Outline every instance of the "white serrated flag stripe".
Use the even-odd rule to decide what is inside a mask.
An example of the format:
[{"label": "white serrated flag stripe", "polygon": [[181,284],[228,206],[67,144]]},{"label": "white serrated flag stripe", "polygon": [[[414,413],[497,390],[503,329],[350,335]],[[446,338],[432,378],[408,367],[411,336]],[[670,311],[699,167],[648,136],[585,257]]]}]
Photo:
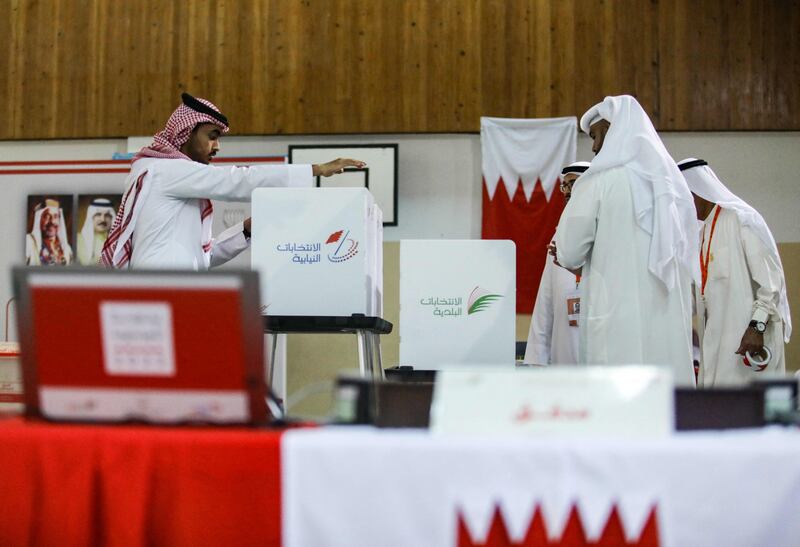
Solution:
[{"label": "white serrated flag stripe", "polygon": [[575,117],[531,119],[518,119],[481,117],[482,172],[490,201],[493,197],[501,179],[511,200],[521,180],[526,200],[530,200],[538,180],[541,184],[546,197],[549,201],[563,166],[575,161],[577,144],[577,121]]}]

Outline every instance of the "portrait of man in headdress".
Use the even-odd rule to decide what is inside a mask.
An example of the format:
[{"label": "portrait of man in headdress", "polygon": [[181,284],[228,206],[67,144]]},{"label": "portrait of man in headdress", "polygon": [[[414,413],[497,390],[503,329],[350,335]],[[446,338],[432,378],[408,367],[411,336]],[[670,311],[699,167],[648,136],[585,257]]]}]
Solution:
[{"label": "portrait of man in headdress", "polygon": [[107,239],[118,210],[121,195],[78,195],[78,229],[76,251],[78,262],[82,265],[97,265],[100,260],[102,249]]},{"label": "portrait of man in headdress", "polygon": [[72,216],[72,195],[54,195],[52,196],[28,196],[28,226],[25,249],[27,265],[67,265],[72,263],[74,259],[70,239]]}]

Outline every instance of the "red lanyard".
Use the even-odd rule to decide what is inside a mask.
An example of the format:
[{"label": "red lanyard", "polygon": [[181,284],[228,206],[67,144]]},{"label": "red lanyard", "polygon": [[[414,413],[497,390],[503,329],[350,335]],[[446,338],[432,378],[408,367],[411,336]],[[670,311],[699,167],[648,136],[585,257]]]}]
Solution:
[{"label": "red lanyard", "polygon": [[711,245],[717,220],[721,210],[721,207],[717,206],[712,223],[711,231],[709,237],[709,243],[706,252],[705,260],[704,262],[702,249],[705,239],[705,227],[703,231],[703,239],[701,243],[700,254],[700,263],[702,283],[701,290],[701,295],[704,295],[705,288],[708,276],[708,270],[711,254]]}]

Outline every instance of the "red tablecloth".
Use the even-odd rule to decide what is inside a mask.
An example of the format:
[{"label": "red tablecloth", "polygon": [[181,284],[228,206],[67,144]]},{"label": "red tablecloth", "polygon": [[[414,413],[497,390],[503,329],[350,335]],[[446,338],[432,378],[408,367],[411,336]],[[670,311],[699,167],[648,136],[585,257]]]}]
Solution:
[{"label": "red tablecloth", "polygon": [[206,546],[281,545],[280,445],[281,432],[240,429],[190,428],[159,428],[139,426],[114,427],[33,423],[18,419],[0,420],[0,545],[86,546],[95,545],[122,546],[164,545],[175,546]]}]

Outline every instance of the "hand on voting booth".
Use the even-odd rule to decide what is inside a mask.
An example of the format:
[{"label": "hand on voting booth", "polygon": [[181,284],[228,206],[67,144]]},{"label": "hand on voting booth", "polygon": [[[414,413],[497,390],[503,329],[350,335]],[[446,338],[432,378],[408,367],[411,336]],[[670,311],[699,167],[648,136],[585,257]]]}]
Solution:
[{"label": "hand on voting booth", "polygon": [[339,174],[344,173],[345,168],[352,167],[358,168],[360,169],[366,167],[366,163],[362,161],[358,160],[340,158],[321,164],[316,164],[312,166],[312,170],[313,176],[320,176],[329,177],[335,174]]}]

